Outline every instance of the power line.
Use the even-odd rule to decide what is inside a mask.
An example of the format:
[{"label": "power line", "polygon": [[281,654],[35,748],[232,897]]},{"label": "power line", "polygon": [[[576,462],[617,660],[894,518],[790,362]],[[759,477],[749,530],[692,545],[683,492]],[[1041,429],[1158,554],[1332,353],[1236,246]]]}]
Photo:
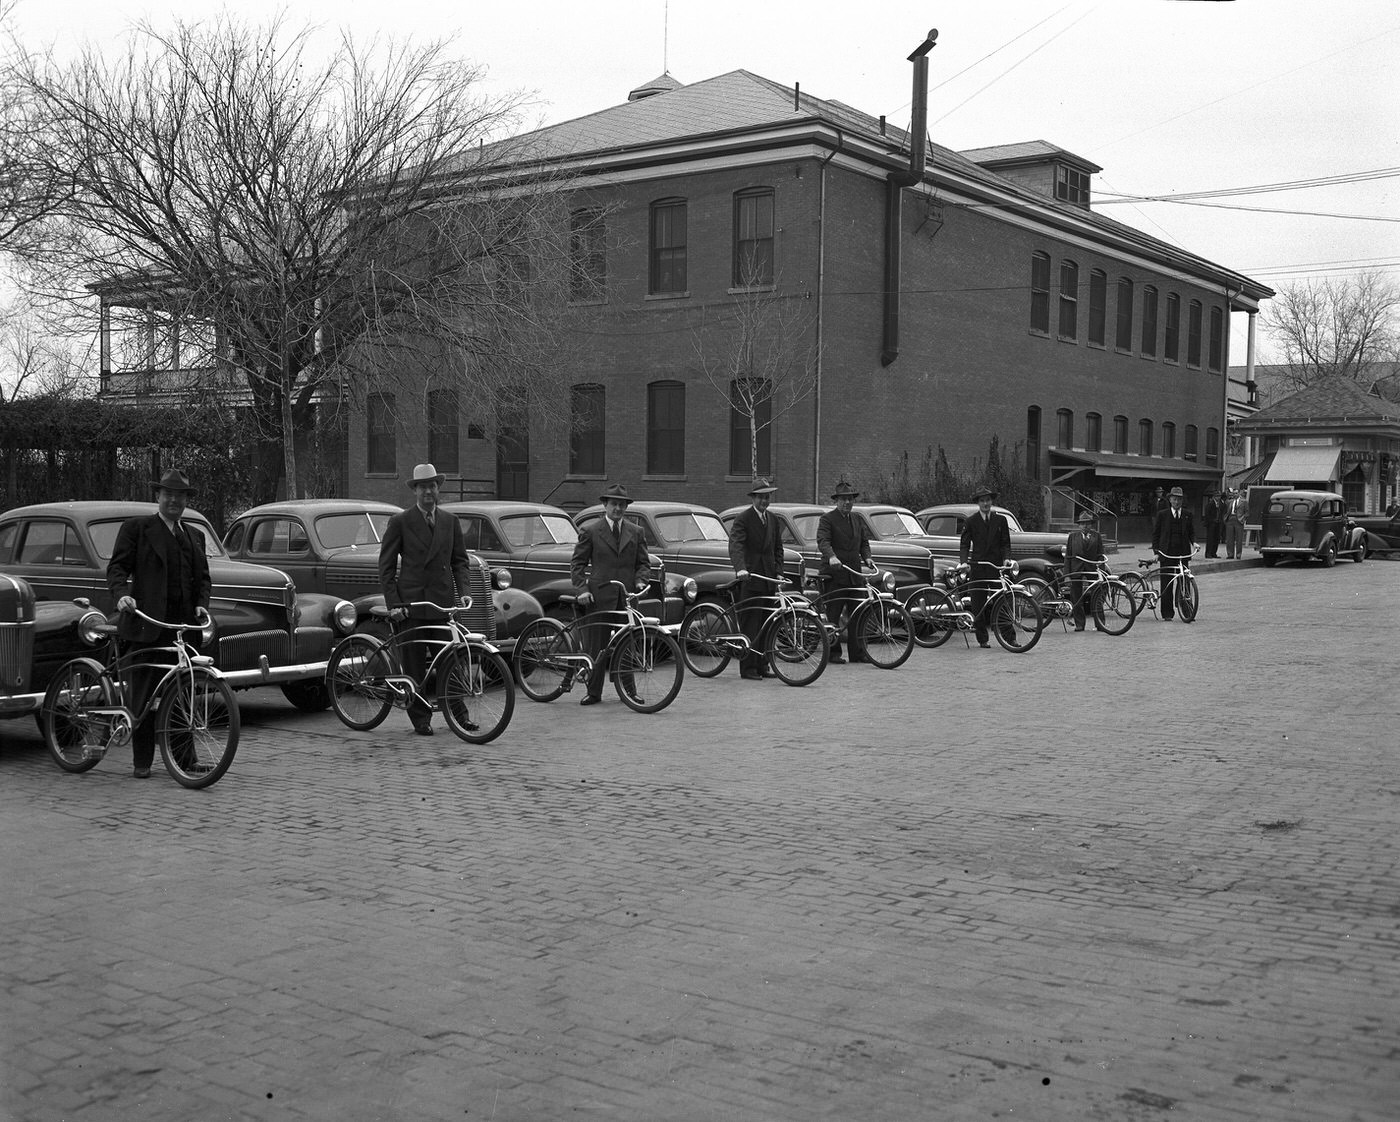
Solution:
[{"label": "power line", "polygon": [[1400,176],[1400,167],[1395,167],[1284,182],[1198,191],[1145,195],[1107,192],[1109,199],[1102,199],[1102,203],[1125,201],[1191,201],[1200,199],[1234,197],[1255,194],[1271,193],[1372,181]]}]

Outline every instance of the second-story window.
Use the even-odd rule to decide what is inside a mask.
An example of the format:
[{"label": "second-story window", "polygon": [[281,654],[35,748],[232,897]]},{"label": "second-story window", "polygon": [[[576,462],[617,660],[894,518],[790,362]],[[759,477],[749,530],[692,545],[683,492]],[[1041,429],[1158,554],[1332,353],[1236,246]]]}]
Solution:
[{"label": "second-story window", "polygon": [[1140,338],[1140,351],[1144,356],[1155,357],[1157,350],[1158,289],[1148,284],[1143,290],[1141,331]]},{"label": "second-story window", "polygon": [[1188,316],[1188,335],[1187,362],[1188,366],[1199,367],[1201,363],[1202,343],[1202,305],[1200,301],[1192,300],[1189,305]]},{"label": "second-story window", "polygon": [[1102,450],[1102,418],[1100,413],[1091,412],[1086,415],[1086,426],[1085,451],[1098,452]]},{"label": "second-story window", "polygon": [[1106,299],[1107,277],[1103,270],[1093,270],[1090,275],[1089,298],[1088,342],[1092,345],[1103,346],[1105,342],[1106,322]]},{"label": "second-story window", "polygon": [[428,459],[438,470],[451,475],[459,474],[460,467],[459,449],[460,441],[459,397],[457,389],[438,389],[428,393],[428,428],[429,432]]},{"label": "second-story window", "polygon": [[665,199],[652,204],[650,216],[650,267],[649,290],[650,294],[684,294],[687,290],[687,202],[683,199]]},{"label": "second-story window", "polygon": [[1078,271],[1077,263],[1065,259],[1060,265],[1059,326],[1058,330],[1059,338],[1071,341],[1077,339]]},{"label": "second-story window", "polygon": [[1117,287],[1116,331],[1115,345],[1118,350],[1126,351],[1131,349],[1134,306],[1134,287],[1131,279],[1124,277],[1119,280]]},{"label": "second-story window", "polygon": [[771,285],[774,281],[774,191],[770,188],[756,188],[738,192],[734,198],[734,239],[733,286],[737,288]]},{"label": "second-story window", "polygon": [[1161,427],[1162,447],[1162,455],[1167,458],[1174,458],[1176,453],[1176,425],[1172,422],[1164,422]]},{"label": "second-story window", "polygon": [[1221,372],[1223,360],[1223,312],[1219,306],[1212,306],[1210,314],[1209,349],[1208,354],[1209,358],[1208,369],[1212,372]]},{"label": "second-story window", "polygon": [[1198,430],[1196,425],[1187,425],[1185,430],[1183,455],[1186,460],[1195,461],[1198,457]]},{"label": "second-story window", "polygon": [[1128,418],[1122,414],[1114,417],[1114,442],[1113,453],[1118,454],[1126,454],[1128,449]]},{"label": "second-story window", "polygon": [[1140,419],[1139,424],[1139,456],[1153,456],[1153,422],[1148,419]]},{"label": "second-story window", "polygon": [[1030,331],[1049,335],[1050,258],[1048,254],[1037,252],[1032,255],[1031,274]]},{"label": "second-story window", "polygon": [[601,476],[605,474],[606,427],[606,388],[597,384],[579,384],[571,388],[570,474]]},{"label": "second-story window", "polygon": [[604,299],[606,293],[606,262],[604,217],[601,209],[580,209],[570,214],[569,253],[569,297],[575,301],[592,301]]},{"label": "second-story window", "polygon": [[1168,293],[1166,300],[1166,311],[1163,352],[1164,361],[1175,363],[1179,361],[1180,309],[1180,296],[1176,293]]},{"label": "second-story window", "polygon": [[1220,436],[1219,429],[1215,427],[1208,427],[1206,437],[1205,462],[1209,465],[1215,466],[1219,464],[1220,444]]},{"label": "second-story window", "polygon": [[1064,449],[1071,449],[1073,444],[1074,413],[1068,409],[1059,409],[1057,413],[1057,447]]}]

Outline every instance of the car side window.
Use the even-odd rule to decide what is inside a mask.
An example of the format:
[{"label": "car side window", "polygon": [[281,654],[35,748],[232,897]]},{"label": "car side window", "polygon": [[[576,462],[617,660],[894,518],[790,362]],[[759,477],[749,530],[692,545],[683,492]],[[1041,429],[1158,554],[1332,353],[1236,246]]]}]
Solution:
[{"label": "car side window", "polygon": [[225,542],[227,549],[231,552],[236,552],[241,548],[244,535],[246,528],[246,524],[240,522],[231,527]]},{"label": "car side window", "polygon": [[646,521],[638,515],[626,514],[623,516],[642,531],[644,543],[648,548],[657,547],[659,543],[657,538]]},{"label": "car side window", "polygon": [[479,534],[479,544],[476,548],[491,551],[505,551],[505,546],[495,528],[488,520],[482,519],[480,523]]},{"label": "car side window", "polygon": [[18,560],[20,564],[83,566],[87,565],[87,557],[71,527],[66,523],[55,521],[40,520],[29,523],[21,545]]},{"label": "car side window", "polygon": [[20,523],[12,522],[0,527],[0,563],[10,563],[13,559],[15,541]]},{"label": "car side window", "polygon": [[258,555],[284,555],[307,552],[309,542],[305,529],[298,521],[289,519],[264,519],[255,524],[249,536],[248,553]]}]

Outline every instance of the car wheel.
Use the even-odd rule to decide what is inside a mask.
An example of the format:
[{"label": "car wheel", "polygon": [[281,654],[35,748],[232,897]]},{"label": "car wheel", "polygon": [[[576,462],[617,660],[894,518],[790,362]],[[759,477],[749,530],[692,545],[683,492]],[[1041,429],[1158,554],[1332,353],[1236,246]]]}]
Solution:
[{"label": "car wheel", "polygon": [[1336,560],[1336,547],[1334,542],[1328,544],[1321,555],[1321,560],[1324,567],[1329,568],[1334,567]]},{"label": "car wheel", "polygon": [[299,711],[310,713],[325,711],[332,702],[324,680],[301,680],[282,683],[281,690],[288,701]]},{"label": "car wheel", "polygon": [[1363,534],[1357,545],[1353,558],[1356,563],[1361,563],[1365,561],[1367,556],[1367,542]]}]

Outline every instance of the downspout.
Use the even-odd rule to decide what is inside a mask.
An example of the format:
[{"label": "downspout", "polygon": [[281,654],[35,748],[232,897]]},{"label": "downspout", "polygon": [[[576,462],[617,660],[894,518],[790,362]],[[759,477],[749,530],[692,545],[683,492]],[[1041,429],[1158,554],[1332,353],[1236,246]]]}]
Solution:
[{"label": "downspout", "polygon": [[913,64],[913,80],[910,135],[911,150],[909,169],[888,173],[886,185],[885,240],[886,244],[885,265],[883,344],[880,360],[882,366],[889,366],[899,356],[899,321],[901,276],[902,194],[903,188],[919,184],[923,181],[926,159],[928,72],[927,55],[935,45],[938,33],[935,28],[908,58]]},{"label": "downspout", "polygon": [[822,369],[824,326],[825,203],[826,199],[826,178],[827,166],[843,148],[844,134],[838,129],[836,133],[836,146],[819,164],[818,262],[816,287],[817,305],[815,336],[815,357],[812,482],[811,501],[818,502],[820,493],[822,396]]}]

